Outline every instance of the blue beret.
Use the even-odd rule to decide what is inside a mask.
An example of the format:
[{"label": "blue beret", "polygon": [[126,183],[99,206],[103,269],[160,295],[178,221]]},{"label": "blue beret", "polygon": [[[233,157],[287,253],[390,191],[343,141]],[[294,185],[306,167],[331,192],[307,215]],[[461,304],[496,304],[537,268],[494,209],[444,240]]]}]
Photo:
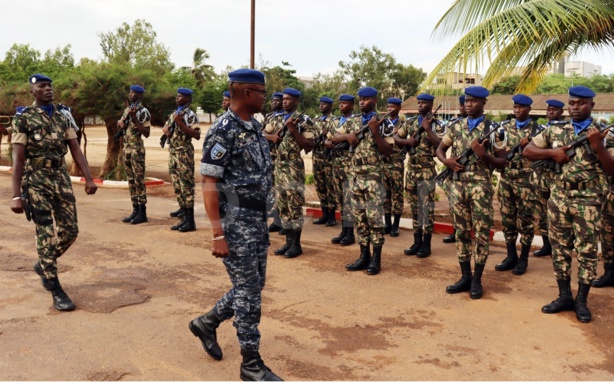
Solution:
[{"label": "blue beret", "polygon": [[230,82],[249,83],[265,85],[265,75],[261,72],[256,70],[250,69],[239,69],[228,73],[228,77]]},{"label": "blue beret", "polygon": [[320,98],[320,102],[328,103],[332,104],[334,103],[333,99],[329,98],[331,97],[324,96]]},{"label": "blue beret", "polygon": [[426,93],[421,93],[423,94],[419,94],[416,98],[418,100],[429,101],[433,101],[435,97],[431,95]]},{"label": "blue beret", "polygon": [[145,89],[142,87],[138,85],[131,85],[129,89],[137,93],[144,93]]},{"label": "blue beret", "polygon": [[569,89],[569,96],[573,97],[582,98],[591,98],[595,97],[595,95],[594,91],[587,87],[581,86],[575,86],[570,88]]},{"label": "blue beret", "polygon": [[512,97],[514,104],[517,104],[525,106],[530,106],[533,102],[533,100],[529,97],[523,94],[517,94]]},{"label": "blue beret", "polygon": [[26,110],[26,107],[24,106],[19,106],[17,107],[16,108],[16,113],[18,114],[22,113],[25,108]]},{"label": "blue beret", "polygon": [[291,88],[285,88],[282,93],[285,94],[296,97],[301,97],[302,95],[303,94],[299,91],[295,89]]},{"label": "blue beret", "polygon": [[461,95],[459,98],[459,104],[464,105],[465,101],[465,95]]},{"label": "blue beret", "polygon": [[29,77],[29,82],[32,84],[34,84],[38,82],[52,82],[52,79],[47,76],[40,74],[34,74]]},{"label": "blue beret", "polygon": [[355,101],[355,97],[349,94],[342,94],[339,98],[340,101]]},{"label": "blue beret", "polygon": [[357,94],[358,94],[359,97],[376,97],[378,93],[378,92],[375,88],[371,87],[364,87],[360,89],[359,89]]},{"label": "blue beret", "polygon": [[271,98],[283,98],[283,93],[281,92],[277,92],[273,93],[273,94]]},{"label": "blue beret", "polygon": [[546,101],[546,104],[550,106],[559,108],[563,108],[565,105],[562,101],[551,99]]},{"label": "blue beret", "polygon": [[481,86],[470,86],[465,89],[465,94],[466,96],[470,96],[476,98],[487,98],[490,93],[487,89]]},{"label": "blue beret", "polygon": [[391,104],[395,104],[399,105],[402,104],[402,100],[400,98],[392,97],[387,99],[387,103]]},{"label": "blue beret", "polygon": [[177,91],[177,93],[184,95],[192,95],[193,91],[192,89],[186,88],[178,88]]},{"label": "blue beret", "polygon": [[227,98],[231,98],[230,92],[228,91],[224,91],[223,94],[223,96]]}]

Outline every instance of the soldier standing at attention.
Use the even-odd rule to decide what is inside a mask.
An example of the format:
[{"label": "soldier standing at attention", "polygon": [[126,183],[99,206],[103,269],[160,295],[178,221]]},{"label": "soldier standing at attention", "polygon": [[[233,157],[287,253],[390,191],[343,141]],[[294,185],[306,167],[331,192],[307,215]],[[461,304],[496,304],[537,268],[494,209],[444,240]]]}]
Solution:
[{"label": "soldier standing at attention", "polygon": [[[505,169],[501,171],[498,194],[502,219],[502,226],[507,249],[507,257],[499,264],[495,265],[495,270],[500,271],[512,270],[513,274],[518,275],[524,274],[528,266],[528,258],[534,234],[535,183],[532,178],[531,162],[521,156],[521,151],[530,141],[532,136],[538,132],[539,127],[529,116],[533,99],[520,93],[512,97],[514,118],[501,125],[506,129],[508,139],[507,146],[515,150],[513,157],[509,158]],[[520,233],[521,252],[519,258],[517,253],[516,242]]]},{"label": "soldier standing at attention", "polygon": [[170,213],[170,217],[181,217],[180,223],[172,226],[170,230],[177,230],[181,232],[195,231],[194,210],[195,180],[194,173],[194,147],[191,139],[199,140],[201,135],[199,123],[197,116],[190,108],[193,91],[187,88],[178,88],[176,98],[177,109],[172,113],[163,129],[163,133],[168,137],[170,143],[169,150],[169,172],[180,209]]},{"label": "soldier standing at attention", "polygon": [[[266,115],[263,124],[263,130],[275,133],[283,127],[283,107],[282,103],[283,93],[279,92],[275,92],[271,98],[271,107],[272,111]],[[282,230],[282,225],[278,208],[275,202],[271,214],[274,220],[269,227],[269,232],[280,232],[280,234],[285,234]],[[275,163],[277,155],[277,145],[273,142],[274,135],[272,135],[266,139],[269,141],[269,145],[271,156],[272,167],[275,168]],[[273,188],[275,185],[275,178],[273,173]]]},{"label": "soldier standing at attention", "polygon": [[[446,287],[446,292],[452,294],[470,290],[470,299],[481,299],[483,292],[481,278],[488,257],[489,247],[489,235],[493,220],[493,209],[492,204],[494,192],[491,180],[492,168],[504,168],[506,163],[506,149],[504,145],[495,150],[487,138],[480,144],[479,139],[491,131],[491,122],[485,119],[484,112],[488,90],[480,86],[472,86],[465,89],[465,105],[467,118],[449,127],[436,152],[438,159],[455,173],[451,185],[450,198],[453,208],[453,218],[456,231],[456,248],[462,274],[461,279],[454,284]],[[470,147],[474,153],[464,167],[456,161],[463,151]],[[472,228],[475,235],[476,244],[473,253],[475,267],[473,277],[471,270],[472,245],[471,234]],[[445,158],[448,147],[452,147],[452,158]]]},{"label": "soldier standing at attention", "polygon": [[337,224],[335,219],[336,201],[334,196],[333,185],[335,181],[332,172],[332,159],[325,155],[326,150],[325,141],[327,135],[333,128],[332,122],[334,118],[332,111],[334,101],[330,97],[322,96],[320,100],[319,108],[322,115],[314,120],[314,127],[316,131],[316,139],[312,157],[314,181],[323,214],[319,219],[313,221],[313,224],[326,224],[326,226],[333,226]]},{"label": "soldier standing at attention", "polygon": [[224,91],[223,94],[223,98],[222,102],[221,107],[224,111],[224,112],[228,111],[231,101],[231,96],[229,91]]},{"label": "soldier standing at attention", "polygon": [[[23,213],[26,207],[36,225],[36,243],[39,260],[34,266],[34,270],[41,278],[43,287],[52,293],[54,308],[61,311],[70,311],[76,307],[63,290],[57,275],[57,259],[68,250],[77,238],[78,230],[75,198],[73,194],[72,185],[66,166],[64,158],[69,148],[74,161],[86,179],[85,190],[88,195],[94,194],[97,189],[77,140],[76,125],[68,107],[58,104],[53,104],[54,90],[51,79],[41,74],[34,74],[29,79],[31,93],[35,100],[33,105],[24,109],[15,116],[14,129],[12,137],[13,151],[12,197],[11,210],[15,213]],[[25,193],[25,201],[21,196]]]},{"label": "soldier standing at attention", "polygon": [[312,150],[315,144],[313,123],[305,114],[299,117],[295,115],[302,93],[294,88],[286,88],[283,92],[283,103],[284,115],[275,118],[283,123],[283,127],[273,134],[264,129],[264,135],[267,139],[272,137],[272,141],[277,145],[277,156],[275,164],[275,193],[277,197],[276,203],[281,217],[282,225],[286,232],[286,244],[274,251],[275,255],[282,255],[287,258],[293,258],[301,255],[303,251],[300,242],[304,220],[302,207],[305,201],[304,192],[305,174],[304,163],[300,153],[302,149],[308,152]]},{"label": "soldier standing at attention", "polygon": [[124,161],[125,169],[128,181],[133,211],[129,216],[123,218],[122,221],[126,223],[138,224],[147,222],[146,207],[147,198],[146,196],[145,173],[145,149],[142,137],[148,138],[150,134],[150,123],[151,117],[149,111],[142,105],[141,101],[144,92],[144,88],[138,85],[131,85],[128,97],[130,104],[124,111],[122,116],[117,124],[122,131],[124,139]]},{"label": "soldier standing at attention", "polygon": [[334,119],[333,123],[334,127],[328,134],[325,144],[328,149],[332,150],[333,160],[333,184],[336,203],[340,208],[342,220],[342,229],[339,235],[331,239],[332,244],[339,244],[343,246],[351,245],[355,243],[354,227],[354,220],[350,182],[353,177],[352,154],[349,150],[350,145],[343,149],[336,149],[333,140],[336,134],[343,136],[358,131],[357,124],[357,119],[352,117],[355,103],[355,97],[348,94],[342,94],[339,98],[339,108],[341,116]]},{"label": "soldier standing at attention", "polygon": [[[602,165],[594,152],[582,146],[575,149],[575,155],[570,158],[566,153],[571,142],[586,134],[589,127],[596,124],[591,115],[594,104],[595,93],[587,87],[577,86],[570,88],[568,105],[571,121],[564,126],[554,125],[535,137],[522,154],[529,160],[552,159],[562,167],[560,174],[555,174],[551,197],[548,202],[548,213],[549,235],[552,240],[552,259],[560,296],[549,304],[542,307],[542,312],[550,314],[574,309],[579,322],[591,322],[592,316],[587,306],[587,299],[592,282],[595,278],[598,261],[597,244],[600,226],[601,206],[603,187],[600,179],[603,175]],[[571,288],[571,253],[575,249],[578,260],[578,292],[574,302]]]},{"label": "soldier standing at attention", "polygon": [[261,316],[262,292],[265,282],[269,237],[266,220],[267,208],[267,198],[272,188],[272,173],[268,145],[261,132],[261,125],[252,115],[262,110],[266,98],[265,77],[263,73],[250,69],[240,69],[229,73],[229,88],[232,94],[230,110],[223,114],[212,127],[205,143],[200,171],[203,177],[203,193],[205,208],[212,227],[212,255],[223,259],[233,287],[217,302],[212,310],[190,322],[189,327],[192,333],[200,339],[206,352],[216,360],[222,360],[223,353],[217,341],[216,330],[220,323],[233,317],[243,359],[240,370],[240,379],[252,381],[261,380],[282,380],[264,364],[259,354],[260,334],[258,328]]},{"label": "soldier standing at attention", "polygon": [[[382,160],[382,155],[389,156],[393,153],[393,131],[388,124],[384,124],[385,120],[379,120],[376,108],[378,91],[371,87],[363,87],[358,92],[361,115],[355,117],[362,127],[360,133],[354,132],[343,135],[337,133],[333,140],[334,144],[345,140],[355,148],[352,158],[353,172],[353,178],[351,182],[353,201],[353,213],[356,219],[357,233],[361,251],[359,258],[353,263],[345,266],[348,271],[366,270],[368,275],[377,275],[381,269],[381,255],[384,242],[383,211],[383,201],[386,193],[383,183],[384,164]],[[372,255],[370,245],[373,250]]]},{"label": "soldier standing at attention", "polygon": [[434,223],[435,181],[436,172],[434,159],[436,147],[440,144],[441,140],[433,131],[431,125],[433,121],[431,113],[433,105],[434,96],[427,94],[421,94],[417,96],[419,116],[403,125],[395,136],[395,141],[398,145],[415,147],[415,153],[410,153],[407,172],[407,181],[406,192],[411,208],[414,227],[414,244],[403,252],[407,255],[416,255],[420,258],[425,258],[431,255],[431,241]]},{"label": "soldier standing at attention", "polygon": [[[405,155],[401,153],[401,149],[393,144],[394,153],[389,156],[381,156],[384,163],[384,182],[386,189],[386,194],[383,207],[384,211],[385,223],[384,234],[390,234],[391,238],[399,236],[399,229],[400,221],[403,210],[403,187],[404,165]],[[396,134],[403,121],[399,118],[399,113],[401,109],[402,100],[399,98],[387,98],[387,112],[391,112],[386,123],[392,124],[394,133]]]},{"label": "soldier standing at attention", "polygon": [[[534,170],[534,183],[536,186],[536,212],[538,215],[538,226],[543,242],[542,248],[534,252],[534,256],[539,257],[548,256],[552,256],[552,250],[548,234],[547,205],[551,192],[552,183],[554,180],[554,175],[552,171],[544,168]],[[565,125],[567,122],[562,119],[565,104],[558,100],[547,100],[547,111],[548,127],[555,125]]]}]

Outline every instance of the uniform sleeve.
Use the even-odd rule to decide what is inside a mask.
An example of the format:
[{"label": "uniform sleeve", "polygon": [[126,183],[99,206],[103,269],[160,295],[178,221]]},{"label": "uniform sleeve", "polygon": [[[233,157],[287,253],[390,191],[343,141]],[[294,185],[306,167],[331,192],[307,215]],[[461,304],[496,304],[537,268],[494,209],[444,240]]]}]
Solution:
[{"label": "uniform sleeve", "polygon": [[549,147],[548,142],[547,135],[550,130],[551,129],[546,129],[534,137],[532,139],[533,144],[537,147],[541,149],[545,149]]},{"label": "uniform sleeve", "polygon": [[218,179],[223,179],[225,169],[229,163],[231,154],[234,144],[235,134],[230,128],[231,122],[228,118],[223,118],[210,130],[206,141],[203,148],[203,155],[201,160],[200,173],[204,176],[209,176]]},{"label": "uniform sleeve", "polygon": [[448,130],[444,136],[443,135],[442,142],[443,144],[449,147],[453,145],[452,133],[451,129],[448,129]]},{"label": "uniform sleeve", "polygon": [[72,139],[76,139],[78,137],[76,132],[74,128],[73,127],[69,125],[66,129],[65,132],[65,138],[63,138],[67,141]]},{"label": "uniform sleeve", "polygon": [[397,133],[400,138],[405,139],[408,135],[408,123],[407,121],[403,121],[398,129]]},{"label": "uniform sleeve", "polygon": [[144,127],[150,127],[151,125],[151,115],[147,108],[142,108],[140,113],[138,116],[139,121],[141,122]]},{"label": "uniform sleeve", "polygon": [[26,128],[26,120],[22,115],[15,117],[13,124],[13,132],[11,138],[11,144],[21,144],[25,146],[28,140]]},{"label": "uniform sleeve", "polygon": [[194,130],[200,130],[199,120],[195,112],[191,112],[186,116],[185,121],[188,127],[192,128]]},{"label": "uniform sleeve", "polygon": [[309,124],[310,118],[306,116],[305,116],[303,120],[304,121],[301,125],[302,129],[303,129],[302,134],[302,136],[309,139],[313,139],[318,133],[318,129],[313,121],[312,120]]}]

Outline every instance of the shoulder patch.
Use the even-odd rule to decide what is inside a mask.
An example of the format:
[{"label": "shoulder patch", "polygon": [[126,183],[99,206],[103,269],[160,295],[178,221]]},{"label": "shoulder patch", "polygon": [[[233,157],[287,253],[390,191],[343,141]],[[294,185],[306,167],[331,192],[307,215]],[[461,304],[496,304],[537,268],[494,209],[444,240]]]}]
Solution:
[{"label": "shoulder patch", "polygon": [[211,159],[215,160],[219,160],[220,159],[226,154],[228,150],[219,143],[216,143],[212,149],[211,150]]}]

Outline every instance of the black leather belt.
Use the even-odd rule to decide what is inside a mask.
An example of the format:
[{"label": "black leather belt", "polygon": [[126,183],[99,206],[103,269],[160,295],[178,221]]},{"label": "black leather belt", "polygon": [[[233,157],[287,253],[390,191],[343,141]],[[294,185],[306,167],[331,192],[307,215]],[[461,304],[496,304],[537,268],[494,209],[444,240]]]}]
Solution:
[{"label": "black leather belt", "polygon": [[597,181],[593,180],[588,181],[584,182],[572,182],[556,180],[555,183],[558,187],[564,190],[571,191],[583,191],[589,189],[589,188],[597,186]]},{"label": "black leather belt", "polygon": [[244,208],[256,211],[263,212],[267,212],[267,205],[266,201],[263,201],[242,197],[236,194],[233,194],[231,199],[229,200],[227,196],[224,192],[219,192],[219,200],[224,201],[229,204],[237,207]]},{"label": "black leather belt", "polygon": [[26,166],[33,168],[43,168],[56,169],[60,168],[64,166],[64,159],[62,158],[51,159],[47,158],[38,157],[34,158],[28,158]]}]

